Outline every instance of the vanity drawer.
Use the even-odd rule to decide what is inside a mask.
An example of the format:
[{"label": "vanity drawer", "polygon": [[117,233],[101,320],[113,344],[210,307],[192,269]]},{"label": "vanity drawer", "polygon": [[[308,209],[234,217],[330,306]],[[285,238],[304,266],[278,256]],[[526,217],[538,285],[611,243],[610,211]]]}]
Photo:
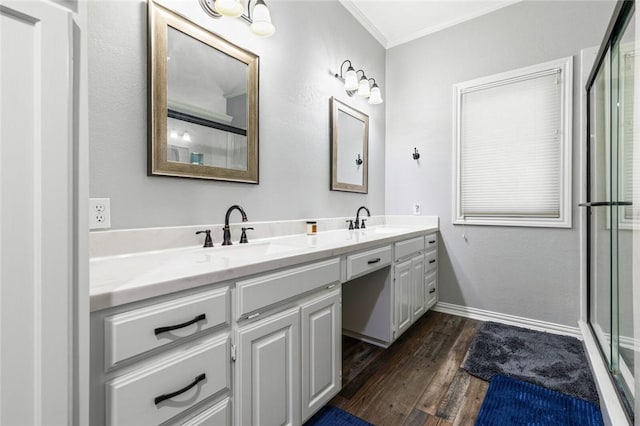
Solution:
[{"label": "vanity drawer", "polygon": [[433,250],[435,251],[427,252],[425,255],[425,271],[435,270],[437,267],[437,251]]},{"label": "vanity drawer", "polygon": [[437,235],[438,234],[434,233],[426,236],[425,237],[425,246],[426,250],[428,250],[437,249],[438,240]]},{"label": "vanity drawer", "polygon": [[407,240],[395,243],[395,260],[398,261],[424,249],[425,240],[424,237],[418,237]]},{"label": "vanity drawer", "polygon": [[346,268],[347,274],[346,279],[349,280],[355,277],[374,271],[390,264],[391,262],[391,246],[386,246],[348,256]]},{"label": "vanity drawer", "polygon": [[230,390],[230,340],[228,334],[222,338],[208,340],[153,364],[114,379],[106,384],[106,416],[108,425],[157,425],[166,421],[203,400],[217,393]]},{"label": "vanity drawer", "polygon": [[197,415],[183,422],[179,423],[183,426],[231,426],[231,403],[230,398],[225,398],[225,399],[201,412]]},{"label": "vanity drawer", "polygon": [[230,324],[230,294],[229,287],[225,287],[197,294],[107,317],[104,322],[105,332],[105,367],[109,369],[118,363],[131,357],[210,328]]},{"label": "vanity drawer", "polygon": [[437,271],[434,271],[425,275],[425,281],[427,290],[426,299],[426,303],[427,307],[431,307],[437,300]]},{"label": "vanity drawer", "polygon": [[329,260],[295,268],[288,269],[277,273],[270,274],[247,280],[238,282],[236,289],[237,300],[236,319],[240,318],[261,309],[298,296],[321,287],[334,284],[340,282],[340,258]]}]

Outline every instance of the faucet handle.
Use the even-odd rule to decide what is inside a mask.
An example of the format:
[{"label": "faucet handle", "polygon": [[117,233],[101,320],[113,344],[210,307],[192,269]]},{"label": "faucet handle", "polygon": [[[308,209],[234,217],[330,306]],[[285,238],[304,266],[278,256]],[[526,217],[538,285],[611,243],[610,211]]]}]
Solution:
[{"label": "faucet handle", "polygon": [[241,237],[239,243],[241,244],[248,243],[248,241],[246,233],[247,230],[254,230],[254,228],[252,227],[242,227],[241,230],[242,230]]},{"label": "faucet handle", "polygon": [[363,219],[359,219],[361,220],[361,224],[360,229],[365,229],[366,227],[365,223],[366,219],[362,218]]},{"label": "faucet handle", "polygon": [[205,237],[204,245],[203,246],[204,248],[213,247],[213,244],[211,236],[211,230],[209,229],[205,229],[207,230],[198,231],[195,233],[196,235],[204,233],[206,234]]},{"label": "faucet handle", "polygon": [[348,222],[349,224],[349,228],[347,229],[352,230],[354,229],[353,220],[347,220],[344,222]]}]

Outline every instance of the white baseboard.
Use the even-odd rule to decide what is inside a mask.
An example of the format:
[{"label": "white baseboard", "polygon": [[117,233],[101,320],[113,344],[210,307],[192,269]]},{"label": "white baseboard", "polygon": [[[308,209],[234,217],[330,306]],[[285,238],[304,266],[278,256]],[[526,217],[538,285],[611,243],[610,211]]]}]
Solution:
[{"label": "white baseboard", "polygon": [[534,330],[575,337],[582,340],[582,335],[578,327],[572,327],[555,323],[543,321],[491,311],[475,308],[452,304],[442,302],[438,302],[432,309],[435,311],[482,321],[492,321]]}]

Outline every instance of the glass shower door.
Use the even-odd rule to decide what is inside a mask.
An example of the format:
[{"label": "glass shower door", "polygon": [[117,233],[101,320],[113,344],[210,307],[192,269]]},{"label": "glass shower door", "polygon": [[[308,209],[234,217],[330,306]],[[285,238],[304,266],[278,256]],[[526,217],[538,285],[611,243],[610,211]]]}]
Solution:
[{"label": "glass shower door", "polygon": [[634,9],[633,5],[619,12],[609,38],[605,42],[597,70],[588,86],[589,129],[588,152],[588,201],[582,205],[587,208],[588,244],[589,255],[588,260],[588,319],[622,401],[630,417],[634,416],[635,387],[635,372],[638,368],[638,330],[634,330],[634,319],[638,320],[638,283],[640,239],[639,233],[640,215],[632,200],[638,200],[640,153],[634,131],[635,99],[635,86],[634,81],[637,57],[635,38]]},{"label": "glass shower door", "polygon": [[627,401],[632,405],[635,397],[634,374],[635,359],[638,346],[635,342],[634,317],[634,301],[638,294],[634,295],[633,276],[633,260],[638,261],[638,252],[634,253],[633,241],[639,230],[639,218],[633,207],[634,189],[634,181],[638,180],[638,168],[634,169],[634,144],[634,94],[635,88],[634,81],[636,57],[635,30],[634,21],[632,17],[612,49],[616,58],[612,65],[616,72],[613,81],[617,86],[617,143],[612,146],[612,219],[613,223],[612,230],[616,238],[612,262],[615,266],[612,276],[612,287],[617,291],[617,326],[614,335],[614,348],[617,348],[617,356],[614,360],[615,377]]}]

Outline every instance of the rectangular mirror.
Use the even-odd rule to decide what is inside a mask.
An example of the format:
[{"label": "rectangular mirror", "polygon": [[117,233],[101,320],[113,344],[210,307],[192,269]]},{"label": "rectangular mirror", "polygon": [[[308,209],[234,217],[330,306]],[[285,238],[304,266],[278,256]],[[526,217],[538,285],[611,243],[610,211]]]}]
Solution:
[{"label": "rectangular mirror", "polygon": [[149,21],[150,65],[149,70],[151,119],[150,124],[149,174],[258,183],[258,79],[259,57],[236,46],[163,7],[149,1]]},{"label": "rectangular mirror", "polygon": [[369,117],[365,114],[350,107],[334,98],[331,98],[331,190],[364,193],[368,193],[368,149]]}]

